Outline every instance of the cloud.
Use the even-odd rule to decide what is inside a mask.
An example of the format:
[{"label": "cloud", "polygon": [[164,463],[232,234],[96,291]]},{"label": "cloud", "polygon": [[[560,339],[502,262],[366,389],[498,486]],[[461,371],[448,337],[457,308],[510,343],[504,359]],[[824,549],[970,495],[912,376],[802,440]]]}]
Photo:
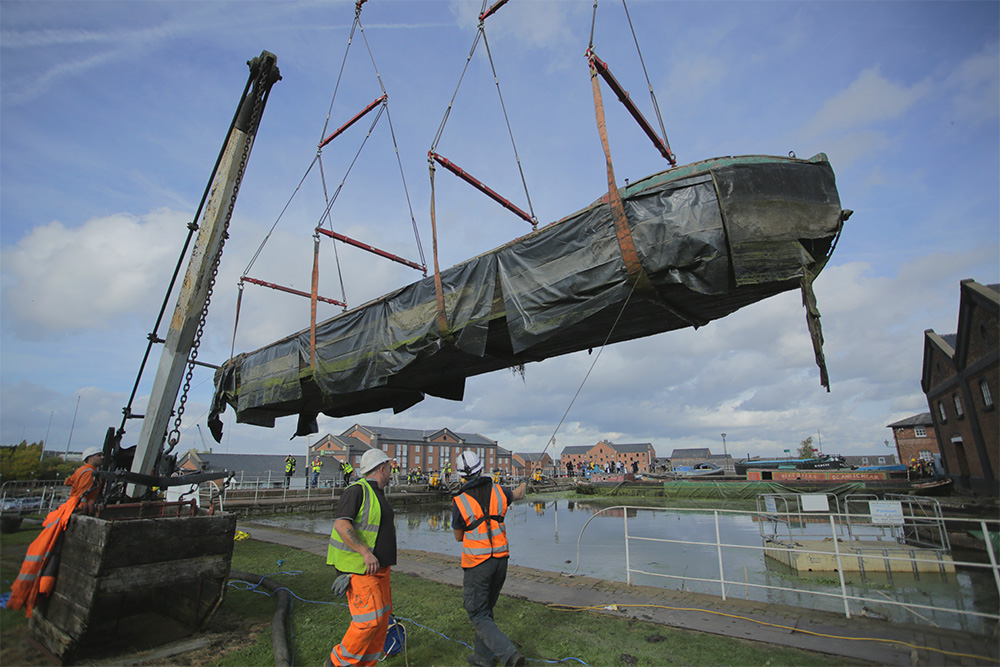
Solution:
[{"label": "cloud", "polygon": [[932,82],[925,80],[908,87],[893,82],[883,77],[877,66],[863,70],[849,86],[826,101],[823,106],[798,132],[807,142],[842,133],[867,129],[873,125],[898,118],[933,90]]},{"label": "cloud", "polygon": [[963,61],[944,81],[943,88],[951,97],[952,121],[976,123],[995,121],[1000,114],[1000,44],[994,42],[985,46],[982,52]]},{"label": "cloud", "polygon": [[130,315],[147,303],[160,285],[165,285],[165,267],[172,265],[183,237],[179,232],[189,218],[174,211],[160,210],[141,217],[124,214],[92,219],[75,229],[56,221],[34,228],[14,246],[3,249],[3,305],[16,331],[23,336],[45,336],[89,329],[113,329],[119,319]]}]

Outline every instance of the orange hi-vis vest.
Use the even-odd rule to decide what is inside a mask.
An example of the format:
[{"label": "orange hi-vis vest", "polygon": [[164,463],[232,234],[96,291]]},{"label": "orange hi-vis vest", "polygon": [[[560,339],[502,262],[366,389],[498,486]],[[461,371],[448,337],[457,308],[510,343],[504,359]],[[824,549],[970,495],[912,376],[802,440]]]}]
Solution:
[{"label": "orange hi-vis vest", "polygon": [[475,499],[467,493],[460,493],[454,500],[467,527],[462,542],[463,547],[461,563],[462,568],[471,568],[493,557],[501,558],[509,555],[508,544],[504,522],[504,516],[508,508],[507,499],[499,485],[491,482],[492,486],[488,514],[484,513],[483,509]]}]

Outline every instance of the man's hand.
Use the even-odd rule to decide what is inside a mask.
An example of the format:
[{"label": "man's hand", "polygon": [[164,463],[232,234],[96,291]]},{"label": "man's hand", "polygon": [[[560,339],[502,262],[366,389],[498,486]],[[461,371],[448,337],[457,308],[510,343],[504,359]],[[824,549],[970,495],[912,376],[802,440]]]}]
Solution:
[{"label": "man's hand", "polygon": [[366,574],[371,575],[376,573],[380,568],[380,564],[378,560],[370,550],[368,550],[362,554],[366,568]]}]

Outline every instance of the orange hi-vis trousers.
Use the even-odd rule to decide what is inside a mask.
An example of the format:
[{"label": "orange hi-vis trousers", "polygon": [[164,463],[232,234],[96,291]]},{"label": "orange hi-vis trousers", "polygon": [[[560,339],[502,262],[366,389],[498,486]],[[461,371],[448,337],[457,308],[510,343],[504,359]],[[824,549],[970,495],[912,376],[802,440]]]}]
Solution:
[{"label": "orange hi-vis trousers", "polygon": [[350,585],[347,591],[348,603],[352,621],[341,642],[333,648],[330,657],[332,664],[336,666],[356,665],[362,667],[372,667],[377,664],[384,648],[392,606],[390,580],[390,568],[386,567],[372,575],[352,574]]}]

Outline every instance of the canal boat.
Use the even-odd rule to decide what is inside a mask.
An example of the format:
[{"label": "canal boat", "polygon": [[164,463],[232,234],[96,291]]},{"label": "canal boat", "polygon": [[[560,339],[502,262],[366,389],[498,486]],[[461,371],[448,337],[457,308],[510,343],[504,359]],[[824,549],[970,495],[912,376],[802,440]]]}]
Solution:
[{"label": "canal boat", "polygon": [[841,455],[824,455],[819,457],[801,458],[793,459],[789,458],[768,460],[744,459],[735,464],[735,472],[737,476],[746,476],[749,480],[748,471],[753,470],[834,470],[851,469],[851,467]]},{"label": "canal boat", "polygon": [[222,437],[221,413],[232,406],[238,422],[273,428],[276,418],[298,415],[297,436],[315,432],[317,416],[343,417],[390,408],[398,413],[431,396],[462,401],[467,378],[604,345],[705,324],[782,292],[801,288],[822,385],[828,385],[812,281],[827,264],[849,212],[841,209],[833,169],[824,153],[808,159],[768,156],[720,157],[662,171],[619,189],[625,220],[616,217],[606,195],[588,207],[490,251],[286,337],[257,350],[234,355],[217,370],[209,426],[217,440]]}]

